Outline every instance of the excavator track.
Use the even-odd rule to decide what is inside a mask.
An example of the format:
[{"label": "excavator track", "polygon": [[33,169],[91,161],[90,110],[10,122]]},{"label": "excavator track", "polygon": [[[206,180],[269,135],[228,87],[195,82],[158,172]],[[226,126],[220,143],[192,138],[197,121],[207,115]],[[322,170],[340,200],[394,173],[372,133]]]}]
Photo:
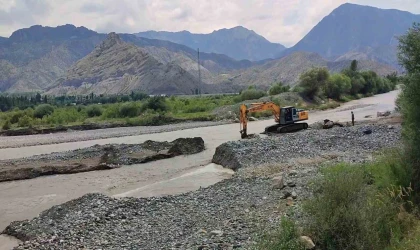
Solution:
[{"label": "excavator track", "polygon": [[306,123],[296,123],[292,124],[284,125],[276,124],[265,128],[265,132],[266,134],[273,133],[291,133],[306,129],[308,128],[308,124]]}]

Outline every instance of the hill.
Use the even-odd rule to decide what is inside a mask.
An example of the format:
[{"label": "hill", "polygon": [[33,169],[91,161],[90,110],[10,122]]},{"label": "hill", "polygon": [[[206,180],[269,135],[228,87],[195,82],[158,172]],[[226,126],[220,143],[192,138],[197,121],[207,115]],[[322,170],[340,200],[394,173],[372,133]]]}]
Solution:
[{"label": "hill", "polygon": [[[114,94],[129,93],[132,91],[140,91],[151,94],[191,94],[198,86],[198,79],[179,66],[173,63],[163,64],[150,55],[144,50],[134,45],[124,42],[116,33],[110,33],[106,40],[96,47],[92,52],[69,69],[65,77],[59,79],[55,87],[48,91],[49,94],[87,94],[91,93],[100,94]],[[203,89],[207,92],[212,90],[208,86],[204,84]]]},{"label": "hill", "polygon": [[[260,66],[255,66],[248,69],[234,72],[221,81],[239,85],[243,85],[247,86],[252,85],[267,87],[276,82],[280,81],[288,85],[293,85],[297,83],[301,74],[314,67],[327,67],[332,72],[338,72],[350,66],[352,60],[329,61],[318,54],[310,52],[293,52],[293,53],[282,58],[268,62]],[[367,60],[361,60],[358,65],[360,71],[368,70],[372,70],[376,72],[380,75],[386,75],[394,72],[397,70],[390,66]]]},{"label": "hill", "polygon": [[[63,77],[68,69],[75,63],[93,51],[95,47],[103,41],[108,36],[85,28],[72,25],[66,25],[55,27],[45,27],[36,25],[28,28],[15,31],[11,36],[0,41],[0,64],[5,66],[0,69],[0,92],[9,92],[13,93],[43,91],[56,82],[58,78]],[[179,65],[192,74],[198,75],[196,57],[196,51],[186,46],[161,40],[142,38],[127,34],[122,34],[120,39],[147,49],[157,60],[167,63],[172,62]],[[258,64],[247,60],[237,61],[227,56],[213,53],[200,53],[203,77],[204,82],[212,83],[213,79],[208,72],[216,73],[249,67]]]},{"label": "hill", "polygon": [[314,52],[328,58],[337,58],[345,54],[344,58],[349,59],[365,58],[387,63],[393,65],[397,65],[396,58],[394,53],[397,42],[396,36],[403,34],[412,26],[413,22],[420,22],[420,15],[415,15],[408,12],[397,10],[387,10],[378,8],[347,3],[340,6],[334,10],[327,16],[322,19],[309,33],[294,46],[281,54],[279,54],[280,57],[291,53],[295,51],[303,51]]},{"label": "hill", "polygon": [[150,31],[137,33],[136,35],[140,37],[170,41],[175,43],[182,44],[194,49],[199,48],[204,52],[223,54],[238,60],[245,59],[255,61],[271,58],[285,49],[284,45],[269,42],[268,40],[251,30],[249,30],[241,26],[240,26],[229,29],[223,29],[214,31],[209,34],[194,34],[187,31],[176,32],[156,31]]}]

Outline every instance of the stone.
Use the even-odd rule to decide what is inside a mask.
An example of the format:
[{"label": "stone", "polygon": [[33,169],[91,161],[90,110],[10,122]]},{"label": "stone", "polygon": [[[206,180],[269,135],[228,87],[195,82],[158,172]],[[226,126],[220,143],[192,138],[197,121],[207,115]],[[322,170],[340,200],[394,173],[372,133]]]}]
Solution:
[{"label": "stone", "polygon": [[297,198],[297,194],[294,190],[291,194],[291,196],[294,200],[295,199]]},{"label": "stone", "polygon": [[295,182],[291,181],[288,181],[287,184],[287,186],[291,187],[295,187],[296,186]]},{"label": "stone", "polygon": [[258,119],[254,117],[249,117],[249,119],[248,117],[249,121],[258,121]]},{"label": "stone", "polygon": [[388,129],[394,129],[394,126],[390,125],[389,124]]},{"label": "stone", "polygon": [[282,193],[282,197],[280,198],[285,199],[291,196],[291,193],[289,191],[285,191]]},{"label": "stone", "polygon": [[365,135],[368,135],[372,133],[372,130],[370,129],[364,129],[363,132]]},{"label": "stone", "polygon": [[210,234],[216,236],[222,236],[223,235],[223,231],[219,230],[213,230],[213,232],[212,230]]},{"label": "stone", "polygon": [[284,180],[282,176],[277,176],[273,178],[273,188],[276,189],[283,189],[284,187]]},{"label": "stone", "polygon": [[310,237],[306,236],[301,236],[300,238],[300,242],[303,244],[306,249],[314,249],[315,247],[315,245]]}]

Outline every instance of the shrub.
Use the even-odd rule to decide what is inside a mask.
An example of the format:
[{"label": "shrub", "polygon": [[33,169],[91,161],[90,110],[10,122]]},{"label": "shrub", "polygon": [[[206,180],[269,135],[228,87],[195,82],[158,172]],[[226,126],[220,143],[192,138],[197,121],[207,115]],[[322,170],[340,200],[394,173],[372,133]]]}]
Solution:
[{"label": "shrub", "polygon": [[140,111],[139,107],[134,103],[126,103],[122,105],[119,110],[120,117],[134,117],[139,115],[139,111]]},{"label": "shrub", "polygon": [[401,203],[396,201],[389,193],[389,189],[381,193],[374,185],[368,185],[372,181],[364,166],[357,166],[341,164],[323,170],[324,176],[317,180],[315,183],[314,197],[304,205],[304,209],[310,217],[308,221],[308,227],[318,245],[322,249],[350,249],[354,250],[363,249],[369,250],[384,249],[394,240],[399,240],[409,223],[405,216],[401,216],[402,212],[400,208]]},{"label": "shrub", "polygon": [[284,86],[283,83],[280,82],[275,84],[269,89],[269,95],[277,95],[282,93],[287,92],[290,90],[290,86]]},{"label": "shrub", "polygon": [[54,107],[49,104],[43,104],[36,107],[34,113],[34,117],[42,119],[40,118],[43,118],[45,116],[52,114],[54,111]]},{"label": "shrub", "polygon": [[259,242],[257,249],[274,250],[304,250],[305,248],[300,242],[296,226],[294,222],[289,219],[284,217],[281,221],[280,229],[273,233],[262,238],[261,242]]},{"label": "shrub", "polygon": [[240,101],[251,100],[259,99],[260,98],[266,96],[266,92],[260,90],[252,89],[248,89],[243,91],[242,91],[239,97]]},{"label": "shrub", "polygon": [[300,86],[302,91],[301,93],[307,97],[311,99],[312,99],[319,94],[320,90],[324,87],[327,82],[329,78],[329,74],[328,69],[324,68],[314,68],[304,73],[300,76],[300,80],[299,85]]},{"label": "shrub", "polygon": [[11,124],[9,120],[6,120],[3,125],[2,128],[4,130],[9,130],[11,128]]},{"label": "shrub", "polygon": [[88,116],[88,117],[92,117],[101,116],[102,114],[102,108],[98,105],[91,105],[86,108],[86,112]]},{"label": "shrub", "polygon": [[164,97],[156,96],[155,97],[149,98],[143,106],[142,109],[144,110],[151,109],[149,110],[159,111],[163,112],[168,110],[168,106]]},{"label": "shrub", "polygon": [[329,78],[324,87],[324,91],[327,97],[332,99],[339,100],[340,99],[342,95],[349,93],[351,88],[351,80],[348,76],[341,74],[334,74]]},{"label": "shrub", "polygon": [[26,115],[22,117],[21,117],[18,122],[18,126],[21,127],[31,127],[32,125],[32,118]]},{"label": "shrub", "polygon": [[10,118],[10,122],[11,124],[15,124],[18,123],[19,119],[25,115],[23,111],[17,110],[18,111],[13,111],[13,112]]}]

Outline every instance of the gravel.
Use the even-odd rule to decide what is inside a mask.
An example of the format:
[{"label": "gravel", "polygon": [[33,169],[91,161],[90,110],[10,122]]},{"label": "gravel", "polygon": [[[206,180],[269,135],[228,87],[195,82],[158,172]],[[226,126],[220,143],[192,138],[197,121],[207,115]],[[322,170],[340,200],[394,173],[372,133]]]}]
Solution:
[{"label": "gravel", "polygon": [[[15,249],[198,249],[247,249],[253,246],[260,235],[277,227],[281,216],[292,211],[290,216],[300,216],[298,204],[310,196],[309,184],[312,179],[319,174],[317,170],[326,161],[364,162],[371,158],[371,152],[387,147],[397,147],[401,134],[401,125],[393,125],[391,129],[386,125],[362,125],[353,127],[334,128],[327,130],[309,130],[297,133],[244,140],[222,144],[217,148],[213,161],[237,170],[233,178],[218,183],[212,186],[182,195],[150,198],[131,198],[115,199],[99,194],[90,194],[47,210],[34,219],[20,222],[14,222],[2,232],[26,241]],[[279,176],[283,177],[284,188],[279,188]],[[368,129],[372,130],[372,134],[366,135],[362,132]],[[273,171],[272,165],[282,167]]]},{"label": "gravel", "polygon": [[0,148],[15,148],[19,147],[40,145],[64,143],[65,142],[72,142],[85,141],[118,137],[131,136],[167,132],[203,127],[215,126],[232,123],[231,121],[210,121],[208,122],[191,122],[158,126],[145,126],[135,127],[113,128],[84,131],[78,131],[62,133],[47,134],[24,136],[0,136]]},{"label": "gravel", "polygon": [[[286,163],[297,158],[314,158],[327,154],[335,154],[340,160],[350,162],[362,162],[366,160],[365,153],[374,151],[384,147],[388,147],[397,146],[400,139],[401,131],[401,126],[397,125],[394,129],[389,129],[387,124],[372,124],[350,127],[336,127],[326,130],[307,130],[292,134],[283,135],[274,135],[267,138],[258,138],[224,143],[217,148],[213,158],[213,162],[235,170],[245,167],[256,166],[269,163]],[[365,134],[370,130],[371,134]]]}]

